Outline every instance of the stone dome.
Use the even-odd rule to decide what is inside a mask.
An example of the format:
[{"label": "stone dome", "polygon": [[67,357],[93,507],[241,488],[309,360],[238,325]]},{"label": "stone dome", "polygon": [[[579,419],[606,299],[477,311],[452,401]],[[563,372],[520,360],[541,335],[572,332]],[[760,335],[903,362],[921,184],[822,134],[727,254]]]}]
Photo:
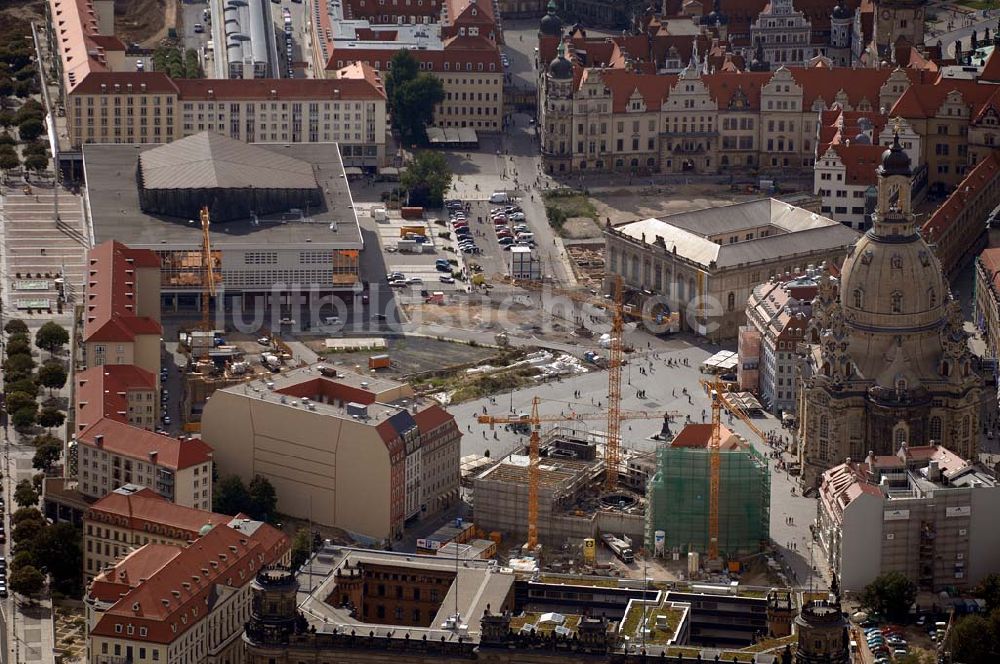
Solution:
[{"label": "stone dome", "polygon": [[557,7],[554,0],[550,0],[547,7],[547,14],[541,19],[539,27],[539,34],[549,36],[559,36],[562,31],[562,25],[561,20],[556,14]]},{"label": "stone dome", "polygon": [[838,0],[837,5],[833,8],[832,17],[835,20],[845,20],[853,18],[853,12],[844,5],[843,0]]},{"label": "stone dome", "polygon": [[935,325],[945,318],[949,290],[938,260],[921,236],[915,232],[907,237],[879,235],[877,219],[874,228],[860,238],[845,260],[842,268],[840,294],[841,305],[850,326],[888,335],[895,335]]},{"label": "stone dome", "polygon": [[554,59],[550,62],[548,70],[550,75],[553,79],[568,80],[573,78],[573,70],[572,63],[561,53]]},{"label": "stone dome", "polygon": [[909,177],[912,175],[910,158],[900,143],[898,134],[895,134],[893,143],[891,147],[883,152],[879,171],[880,175],[887,177],[893,175],[898,175]]}]

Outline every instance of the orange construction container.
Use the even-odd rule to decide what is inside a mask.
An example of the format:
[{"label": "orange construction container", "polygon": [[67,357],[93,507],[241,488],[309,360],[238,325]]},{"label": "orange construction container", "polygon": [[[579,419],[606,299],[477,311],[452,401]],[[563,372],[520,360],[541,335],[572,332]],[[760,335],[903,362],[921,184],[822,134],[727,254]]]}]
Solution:
[{"label": "orange construction container", "polygon": [[401,215],[403,219],[419,219],[423,218],[424,210],[422,207],[416,206],[410,207],[401,207]]}]

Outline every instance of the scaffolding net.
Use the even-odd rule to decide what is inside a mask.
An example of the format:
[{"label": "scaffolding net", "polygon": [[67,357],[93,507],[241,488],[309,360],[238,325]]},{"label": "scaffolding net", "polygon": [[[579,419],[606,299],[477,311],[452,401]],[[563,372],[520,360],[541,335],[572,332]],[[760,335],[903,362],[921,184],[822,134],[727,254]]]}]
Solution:
[{"label": "scaffolding net", "polygon": [[[664,446],[657,451],[657,469],[647,488],[646,537],[647,550],[655,551],[654,542],[656,530],[665,532],[664,553],[677,552],[683,554],[694,551],[704,554],[708,549],[710,466],[710,452],[704,448],[687,448]],[[720,451],[719,529],[719,550],[721,555],[729,559],[760,552],[769,542],[770,479],[766,458],[750,446]]]}]

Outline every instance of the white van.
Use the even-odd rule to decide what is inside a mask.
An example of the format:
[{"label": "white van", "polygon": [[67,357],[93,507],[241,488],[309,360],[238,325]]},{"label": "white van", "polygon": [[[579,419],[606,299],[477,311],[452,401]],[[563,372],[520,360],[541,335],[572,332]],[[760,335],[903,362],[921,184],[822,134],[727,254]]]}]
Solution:
[{"label": "white van", "polygon": [[530,232],[521,232],[516,234],[516,239],[520,242],[534,242],[534,234]]},{"label": "white van", "polygon": [[498,191],[494,191],[490,197],[489,202],[495,204],[504,204],[510,201],[509,197],[506,192]]}]

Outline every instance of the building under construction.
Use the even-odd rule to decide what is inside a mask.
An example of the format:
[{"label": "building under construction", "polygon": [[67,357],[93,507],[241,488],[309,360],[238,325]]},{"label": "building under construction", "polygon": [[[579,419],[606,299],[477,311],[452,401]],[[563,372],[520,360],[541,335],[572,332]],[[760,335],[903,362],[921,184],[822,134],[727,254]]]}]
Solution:
[{"label": "building under construction", "polygon": [[[686,554],[690,552],[705,553],[709,550],[711,453],[709,447],[712,430],[712,424],[688,424],[669,444],[658,449],[656,471],[648,485],[645,538],[647,549],[657,555]],[[719,535],[718,548],[723,559],[730,559],[760,552],[769,542],[770,481],[766,458],[725,427],[720,428],[720,474],[718,508]]]},{"label": "building under construction", "polygon": [[[538,499],[538,536],[543,543],[563,543],[568,540],[591,537],[604,532],[630,536],[638,541],[643,536],[645,503],[642,495],[622,487],[610,495],[604,490],[605,462],[597,453],[598,447],[603,447],[605,435],[600,432],[574,430],[568,427],[556,427],[542,435],[540,447]],[[484,531],[498,531],[521,538],[527,534],[529,480],[529,456],[525,453],[510,455],[473,478],[474,522]]]}]

